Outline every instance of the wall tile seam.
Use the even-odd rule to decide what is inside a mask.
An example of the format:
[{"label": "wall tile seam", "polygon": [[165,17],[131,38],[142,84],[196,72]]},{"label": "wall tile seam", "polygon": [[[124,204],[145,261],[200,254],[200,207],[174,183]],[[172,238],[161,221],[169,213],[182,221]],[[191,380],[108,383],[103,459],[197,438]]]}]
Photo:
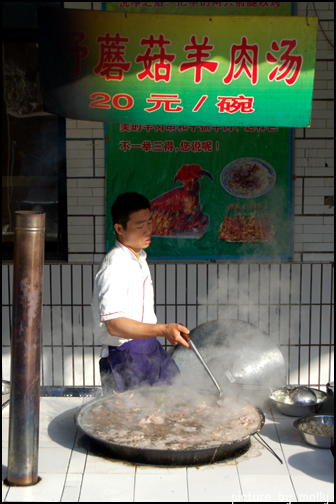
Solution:
[{"label": "wall tile seam", "polygon": [[[298,221],[298,219],[314,217],[312,218],[320,218],[322,219],[326,217],[334,217],[334,214],[320,214],[302,213],[294,213],[293,216],[294,220],[294,224],[300,225],[300,221]],[[301,207],[301,205],[297,205],[299,206],[300,209]],[[320,224],[321,226],[324,224]]]},{"label": "wall tile seam", "polygon": [[306,219],[315,218],[322,218],[322,219],[326,217],[334,217],[333,215],[327,214],[300,214],[302,215],[298,214],[294,216],[296,219],[301,218],[308,218]]},{"label": "wall tile seam", "polygon": [[[316,63],[333,63],[334,61],[334,57],[330,57],[332,58],[316,58]],[[326,71],[329,71],[329,67],[328,70]],[[331,71],[333,70],[331,69],[330,69]]]},{"label": "wall tile seam", "polygon": [[315,237],[316,237],[314,240],[313,236],[310,236],[310,233],[306,233],[298,234],[298,232],[294,238],[294,243],[304,243],[308,244],[315,243],[322,243],[323,237],[324,235],[326,236],[330,236],[326,233],[324,234],[321,232],[320,234],[316,233]]},{"label": "wall tile seam", "polygon": [[102,137],[69,137],[66,136],[66,141],[84,141],[93,140],[91,141],[103,140]]},{"label": "wall tile seam", "polygon": [[[312,194],[308,194],[305,192],[304,197],[304,201],[313,205],[324,205],[324,195],[316,194],[317,195]],[[308,189],[308,187],[305,187],[305,191],[309,190]]]},{"label": "wall tile seam", "polygon": [[334,21],[333,19],[329,19],[327,20],[320,20],[321,26],[321,28],[319,25],[318,35],[320,36],[319,41],[323,41],[329,43],[326,39],[325,35],[323,34],[326,34],[330,41],[333,42],[334,29],[332,25],[333,25]]},{"label": "wall tile seam", "polygon": [[[68,216],[69,217],[82,217],[91,218],[96,216],[91,213],[71,214],[69,211]],[[76,209],[79,206],[75,206]]]},{"label": "wall tile seam", "polygon": [[92,149],[93,159],[93,176],[95,179],[96,171],[96,148],[95,141],[93,141]]},{"label": "wall tile seam", "polygon": [[90,197],[94,196],[93,194],[93,190],[97,188],[90,187],[80,188],[75,187],[77,188],[68,187],[67,194],[68,197]]},{"label": "wall tile seam", "polygon": [[334,178],[335,177],[331,175],[327,176],[322,176],[322,177],[317,175],[315,176],[309,175],[305,176],[297,175],[294,180],[303,180],[306,182],[310,180],[310,179],[314,180],[314,184],[315,183],[319,180],[323,182],[324,181],[329,180],[333,180]]}]

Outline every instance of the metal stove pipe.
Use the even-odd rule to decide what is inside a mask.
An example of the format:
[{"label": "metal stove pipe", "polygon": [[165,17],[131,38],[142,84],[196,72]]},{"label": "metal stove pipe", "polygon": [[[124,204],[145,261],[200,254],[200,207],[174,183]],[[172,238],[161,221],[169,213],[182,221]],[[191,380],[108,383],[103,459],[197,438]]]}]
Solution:
[{"label": "metal stove pipe", "polygon": [[29,211],[17,211],[15,217],[14,262],[13,300],[13,327],[11,343],[10,413],[9,430],[8,473],[6,482],[10,485],[25,486],[36,484],[39,480],[37,472],[38,458],[40,375],[42,320],[43,267],[44,259],[45,225],[45,213]]}]

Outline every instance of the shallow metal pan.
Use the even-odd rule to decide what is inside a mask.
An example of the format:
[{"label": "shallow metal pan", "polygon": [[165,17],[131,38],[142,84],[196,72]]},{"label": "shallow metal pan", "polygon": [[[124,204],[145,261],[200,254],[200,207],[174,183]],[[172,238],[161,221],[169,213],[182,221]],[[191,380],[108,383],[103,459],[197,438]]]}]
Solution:
[{"label": "shallow metal pan", "polygon": [[[235,457],[244,453],[249,449],[251,442],[251,436],[259,432],[265,422],[265,417],[263,413],[259,408],[255,408],[259,414],[260,420],[258,427],[247,436],[229,443],[222,444],[215,447],[189,450],[173,450],[142,448],[136,448],[107,441],[96,436],[85,428],[83,424],[83,418],[94,408],[99,404],[103,405],[106,400],[111,400],[111,397],[103,397],[91,401],[85,404],[76,411],[75,418],[76,423],[80,430],[92,440],[99,445],[104,448],[104,452],[112,458],[116,458],[135,463],[140,463],[156,465],[175,466],[184,466],[209,464],[229,458]],[[125,392],[122,394],[129,394],[129,392]]]}]

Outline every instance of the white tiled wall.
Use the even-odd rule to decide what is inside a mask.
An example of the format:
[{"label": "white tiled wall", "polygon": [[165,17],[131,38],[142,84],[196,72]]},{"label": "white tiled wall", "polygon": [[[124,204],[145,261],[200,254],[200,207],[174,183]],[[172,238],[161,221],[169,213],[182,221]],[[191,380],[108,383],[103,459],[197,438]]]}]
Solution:
[{"label": "white tiled wall", "polygon": [[314,5],[317,10],[319,22],[314,89],[311,128],[296,129],[295,154],[295,172],[294,243],[294,259],[306,261],[333,261],[334,253],[334,208],[324,204],[324,197],[334,195],[334,50],[326,38],[334,45],[334,2],[328,2],[297,2],[297,14],[302,16],[306,15],[306,8],[308,4],[308,16],[315,16]]}]

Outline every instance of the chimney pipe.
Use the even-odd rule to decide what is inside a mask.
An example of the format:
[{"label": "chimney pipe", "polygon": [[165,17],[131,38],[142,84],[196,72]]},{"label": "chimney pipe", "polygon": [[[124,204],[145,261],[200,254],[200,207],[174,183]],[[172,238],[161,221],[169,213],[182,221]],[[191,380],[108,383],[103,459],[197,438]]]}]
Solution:
[{"label": "chimney pipe", "polygon": [[40,379],[41,344],[42,326],[42,305],[45,226],[45,213],[30,211],[17,211],[15,217],[14,258],[13,305],[13,327],[11,343],[10,413],[9,430],[9,441],[7,485],[27,486],[36,484],[39,480],[37,472],[38,460]]}]

